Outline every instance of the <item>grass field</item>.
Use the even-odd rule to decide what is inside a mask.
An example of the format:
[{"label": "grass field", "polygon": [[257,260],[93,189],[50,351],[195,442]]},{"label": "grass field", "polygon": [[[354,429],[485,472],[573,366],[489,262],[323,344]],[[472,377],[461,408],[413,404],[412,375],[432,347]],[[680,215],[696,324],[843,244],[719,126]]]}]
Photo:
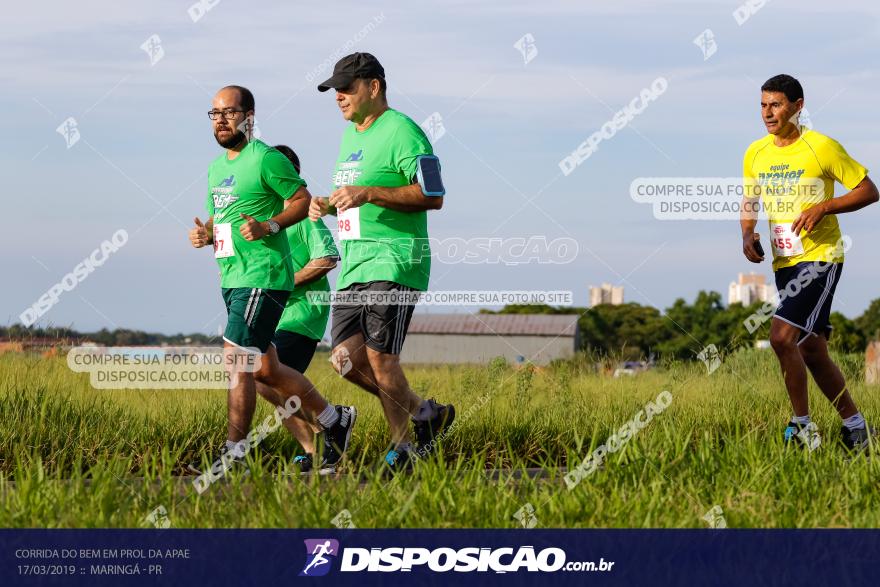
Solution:
[{"label": "grass field", "polygon": [[[420,463],[413,475],[389,481],[367,474],[385,452],[388,435],[377,401],[336,376],[324,355],[317,356],[308,374],[334,403],[355,403],[361,412],[345,472],[365,474],[304,481],[284,474],[297,445],[282,428],[268,437],[254,455],[250,476],[234,475],[198,496],[180,475],[225,440],[225,393],[221,391],[111,391],[91,389],[86,375],[71,373],[63,360],[11,353],[0,356],[0,527],[137,527],[156,506],[165,506],[172,527],[328,527],[340,511],[348,510],[356,527],[521,527],[514,513],[530,503],[538,527],[706,527],[705,513],[719,505],[728,527],[880,527],[880,459],[849,458],[837,443],[839,420],[814,386],[810,391],[813,416],[823,435],[823,445],[813,452],[784,450],[780,434],[791,411],[771,352],[745,351],[726,357],[721,367],[709,376],[703,363],[681,363],[628,378],[615,379],[595,373],[585,363],[574,362],[533,372],[495,365],[487,367],[421,367],[408,370],[412,386],[421,394],[457,404],[458,421],[437,459]],[[673,403],[572,491],[567,488],[558,467],[574,466],[665,389],[672,393]],[[880,420],[880,392],[862,383],[863,364],[858,356],[838,356],[866,417]],[[530,466],[549,469],[547,479],[521,479],[515,474]],[[504,469],[498,480],[487,479],[485,469]],[[269,406],[260,400],[257,418],[270,414]]]}]

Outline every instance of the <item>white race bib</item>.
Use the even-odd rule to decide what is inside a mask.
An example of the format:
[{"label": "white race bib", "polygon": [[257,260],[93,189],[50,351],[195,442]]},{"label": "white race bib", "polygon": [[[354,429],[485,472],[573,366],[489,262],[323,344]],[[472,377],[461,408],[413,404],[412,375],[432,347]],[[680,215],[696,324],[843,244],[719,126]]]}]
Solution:
[{"label": "white race bib", "polygon": [[360,222],[360,207],[354,207],[337,214],[338,228],[338,236],[340,240],[361,239]]},{"label": "white race bib", "polygon": [[234,256],[235,254],[232,238],[232,234],[231,223],[213,224],[213,238],[215,258],[222,258]]},{"label": "white race bib", "polygon": [[791,230],[791,221],[784,223],[771,223],[771,242],[775,256],[780,257],[788,257],[800,255],[804,252],[803,244],[800,237]]}]

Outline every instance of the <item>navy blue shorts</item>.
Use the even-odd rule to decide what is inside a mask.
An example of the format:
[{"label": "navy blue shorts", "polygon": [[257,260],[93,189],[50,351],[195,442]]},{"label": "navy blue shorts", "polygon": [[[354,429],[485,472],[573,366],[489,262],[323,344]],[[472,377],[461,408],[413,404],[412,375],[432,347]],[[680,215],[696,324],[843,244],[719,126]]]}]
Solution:
[{"label": "navy blue shorts", "polygon": [[775,283],[781,299],[774,316],[802,330],[798,343],[805,339],[809,334],[830,336],[831,330],[830,315],[833,296],[842,271],[843,263],[803,262],[790,267],[781,268],[775,272]]},{"label": "navy blue shorts", "polygon": [[272,341],[276,348],[279,360],[283,364],[301,373],[305,373],[315,354],[317,346],[320,341],[291,331],[283,330],[277,330]]}]

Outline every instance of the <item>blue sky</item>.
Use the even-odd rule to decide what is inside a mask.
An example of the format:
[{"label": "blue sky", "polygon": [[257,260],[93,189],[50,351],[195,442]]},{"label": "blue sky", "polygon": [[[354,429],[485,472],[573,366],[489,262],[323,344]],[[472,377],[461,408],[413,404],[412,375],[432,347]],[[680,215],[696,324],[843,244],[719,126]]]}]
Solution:
[{"label": "blue sky", "polygon": [[[666,308],[679,296],[691,300],[701,288],[723,292],[738,272],[754,269],[741,255],[737,222],[656,221],[650,207],[629,198],[629,182],[640,176],[737,176],[745,147],[764,133],[759,114],[759,84],[776,73],[789,72],[802,80],[814,128],[839,140],[853,156],[873,171],[880,158],[873,111],[878,92],[878,9],[871,2],[770,1],[739,27],[732,14],[739,2],[554,2],[340,3],[322,11],[307,3],[219,1],[195,23],[187,12],[190,2],[153,2],[127,6],[114,2],[17,4],[5,10],[0,72],[7,138],[0,146],[10,215],[3,232],[2,263],[9,285],[0,292],[4,321],[9,323],[118,229],[128,230],[130,241],[43,316],[39,324],[70,325],[82,330],[122,327],[169,332],[214,332],[225,322],[216,266],[209,252],[192,250],[185,235],[195,215],[202,217],[208,162],[219,153],[206,114],[215,89],[232,82],[250,87],[256,95],[258,125],[265,141],[286,143],[299,152],[312,193],[325,196],[344,123],[328,94],[319,94],[308,74],[347,43],[378,56],[387,71],[390,104],[420,122],[439,111],[447,132],[434,146],[443,163],[447,195],[444,209],[429,216],[432,237],[575,237],[580,254],[568,265],[434,265],[431,289],[573,290],[576,305],[588,305],[588,285],[606,282],[625,285],[627,300]],[[880,293],[875,254],[880,205],[840,218],[843,231],[854,240],[833,307],[854,318]],[[660,75],[668,79],[668,90],[571,174],[563,177],[557,163]],[[68,116],[76,119],[81,140],[69,149],[56,129]],[[706,61],[693,39],[708,27],[714,33],[718,51]],[[539,53],[527,64],[513,44],[529,32]],[[164,55],[154,66],[141,46],[153,34],[159,35]],[[757,269],[771,275],[768,262]]]}]

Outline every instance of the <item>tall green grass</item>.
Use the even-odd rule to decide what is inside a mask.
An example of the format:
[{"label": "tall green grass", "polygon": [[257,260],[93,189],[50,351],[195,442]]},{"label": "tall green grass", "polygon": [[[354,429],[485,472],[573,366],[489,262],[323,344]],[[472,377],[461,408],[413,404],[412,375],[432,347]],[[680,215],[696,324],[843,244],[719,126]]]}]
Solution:
[{"label": "tall green grass", "polygon": [[[783,449],[780,433],[791,413],[773,353],[749,350],[730,355],[711,376],[701,363],[680,363],[619,380],[598,374],[584,358],[531,372],[496,363],[486,366],[426,366],[407,370],[412,385],[420,394],[457,405],[457,426],[444,440],[439,458],[420,463],[413,475],[389,481],[371,473],[387,447],[388,433],[377,400],[336,376],[324,355],[317,356],[308,375],[332,402],[357,404],[360,414],[348,460],[339,478],[304,480],[290,476],[287,464],[298,446],[282,428],[268,437],[251,456],[249,475],[234,473],[199,497],[185,478],[187,466],[213,456],[226,437],[225,391],[92,390],[86,375],[69,372],[64,360],[9,354],[0,357],[0,527],[137,527],[155,506],[164,506],[174,527],[279,527],[328,526],[340,510],[349,510],[357,527],[519,527],[513,513],[530,502],[541,527],[701,527],[703,514],[718,504],[729,527],[880,527],[880,459],[850,458],[837,443],[839,420],[817,389],[811,388],[812,413],[823,435],[823,446],[811,453]],[[568,491],[557,468],[576,465],[662,390],[671,391],[673,403],[592,475]],[[879,389],[862,384],[863,362],[858,356],[838,356],[857,401],[867,417],[880,421]],[[530,466],[549,469],[549,478],[531,479],[521,473]],[[255,421],[271,413],[268,405],[261,401]],[[496,480],[486,475],[489,470],[503,469]]]}]

